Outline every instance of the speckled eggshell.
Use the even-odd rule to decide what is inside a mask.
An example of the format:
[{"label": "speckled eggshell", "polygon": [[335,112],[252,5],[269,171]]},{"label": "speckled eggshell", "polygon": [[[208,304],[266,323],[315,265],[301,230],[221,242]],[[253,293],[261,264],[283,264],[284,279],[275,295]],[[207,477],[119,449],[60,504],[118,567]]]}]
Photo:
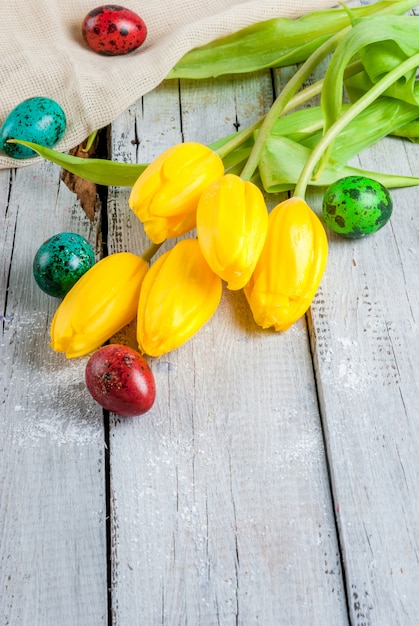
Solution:
[{"label": "speckled eggshell", "polygon": [[95,256],[93,248],[87,240],[78,234],[69,232],[64,232],[55,235],[42,244],[35,255],[33,263],[33,274],[36,282],[41,289],[49,295],[60,298],[65,296],[84,273],[90,269],[95,263]]},{"label": "speckled eggshell", "polygon": [[0,129],[0,149],[9,156],[18,159],[23,159],[37,156],[33,150],[25,146],[8,142],[9,139],[19,139],[32,142],[47,147],[53,147],[62,137],[66,128],[66,116],[60,105],[52,99],[44,97],[34,97],[23,101],[10,112],[4,121]]},{"label": "speckled eggshell", "polygon": [[156,392],[155,379],[144,357],[129,347],[119,344],[110,344],[99,349],[90,356],[85,371],[85,380],[87,388],[94,399],[104,408],[125,417],[139,416],[147,412],[152,406],[155,400]]},{"label": "speckled eggshell", "polygon": [[363,176],[350,176],[335,181],[327,190],[323,199],[323,217],[326,224],[331,230],[347,238],[359,238],[377,231],[385,225],[391,217],[393,204],[389,191],[379,182]]},{"label": "speckled eggshell", "polygon": [[82,23],[82,34],[83,38],[89,47],[98,54],[110,56],[124,55],[138,49],[145,41],[147,34],[147,28],[145,22],[134,12],[122,6],[109,4],[95,7],[87,14]]}]

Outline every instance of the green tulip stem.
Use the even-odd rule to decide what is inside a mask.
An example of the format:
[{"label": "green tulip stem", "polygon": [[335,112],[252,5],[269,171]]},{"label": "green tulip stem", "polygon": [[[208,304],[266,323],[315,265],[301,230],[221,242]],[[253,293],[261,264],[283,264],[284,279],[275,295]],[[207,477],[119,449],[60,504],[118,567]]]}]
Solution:
[{"label": "green tulip stem", "polygon": [[[253,134],[262,124],[267,115],[265,115],[250,126],[238,132],[224,144],[215,150],[215,151],[222,159],[231,152],[242,145],[246,140],[250,138]],[[320,79],[297,93],[287,102],[278,116],[285,114],[302,105],[321,93],[323,87],[324,79]],[[345,78],[349,77],[359,72],[364,68],[360,61],[356,61],[345,68]]]},{"label": "green tulip stem", "polygon": [[270,110],[266,115],[260,129],[249,157],[241,173],[242,180],[250,180],[258,165],[262,151],[275,123],[279,116],[283,114],[284,110],[300,87],[322,60],[332,51],[352,27],[348,26],[325,42],[307,59],[285,86],[274,102]]},{"label": "green tulip stem", "polygon": [[[262,124],[266,116],[266,114],[250,126],[242,130],[237,133],[223,145],[215,150],[220,157],[223,158],[231,152],[242,145],[246,140],[250,138],[253,134]],[[284,107],[282,114],[286,113],[310,100],[315,96],[320,94],[323,86],[323,79],[321,79],[301,91],[292,98]]]},{"label": "green tulip stem", "polygon": [[164,242],[163,242],[156,244],[154,243],[149,246],[144,252],[141,256],[141,257],[144,261],[148,263],[157,252],[161,246]]},{"label": "green tulip stem", "polygon": [[91,149],[91,148],[95,140],[98,133],[98,130],[96,130],[92,132],[87,139],[86,146],[81,150],[86,153]]},{"label": "green tulip stem", "polygon": [[345,111],[330,127],[312,151],[301,172],[294,191],[294,196],[304,198],[308,184],[313,177],[313,173],[317,165],[327,149],[343,129],[359,114],[381,95],[395,82],[408,72],[419,65],[419,53],[417,53],[398,65],[398,66],[389,72],[360,98]]},{"label": "green tulip stem", "polygon": [[261,118],[254,123],[250,126],[245,129],[234,134],[234,136],[221,146],[214,150],[222,159],[228,155],[231,152],[242,145],[246,140],[252,136],[254,132],[262,123],[264,118]]}]

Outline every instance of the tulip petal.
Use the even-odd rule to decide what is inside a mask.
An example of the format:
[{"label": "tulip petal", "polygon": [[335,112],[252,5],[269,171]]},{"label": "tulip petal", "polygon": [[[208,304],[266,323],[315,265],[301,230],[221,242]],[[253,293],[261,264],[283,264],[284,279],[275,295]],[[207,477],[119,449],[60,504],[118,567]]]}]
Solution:
[{"label": "tulip petal", "polygon": [[268,225],[268,213],[262,193],[253,183],[242,180],[239,176],[228,174],[210,184],[202,194],[197,208],[197,226],[198,240],[205,258],[214,272],[227,282],[228,289],[240,289],[248,282],[262,250],[266,236]]},{"label": "tulip petal", "polygon": [[134,185],[129,198],[129,206],[143,223],[146,233],[154,243],[160,243],[169,237],[175,237],[195,227],[195,213],[200,195],[209,183],[223,175],[224,167],[222,160],[217,154],[205,145],[195,142],[189,142],[172,147],[161,154],[140,176]]},{"label": "tulip petal", "polygon": [[222,291],[221,279],[212,272],[201,253],[197,240],[186,239],[179,242],[171,249],[154,262],[145,278],[141,289],[138,307],[137,326],[137,339],[141,351],[153,356],[159,356],[180,346],[196,333],[210,318],[218,306]]},{"label": "tulip petal", "polygon": [[307,311],[317,291],[326,266],[328,245],[325,231],[318,217],[302,199],[294,197],[278,205],[270,212],[268,233],[263,250],[251,279],[244,289],[245,294],[257,324],[264,328],[274,327],[278,331],[285,331]]},{"label": "tulip petal", "polygon": [[135,318],[141,283],[149,267],[142,258],[127,252],[122,252],[105,257],[86,272],[68,293],[58,308],[51,323],[51,347],[58,352],[65,352],[68,358],[83,356],[101,345],[114,334]]}]

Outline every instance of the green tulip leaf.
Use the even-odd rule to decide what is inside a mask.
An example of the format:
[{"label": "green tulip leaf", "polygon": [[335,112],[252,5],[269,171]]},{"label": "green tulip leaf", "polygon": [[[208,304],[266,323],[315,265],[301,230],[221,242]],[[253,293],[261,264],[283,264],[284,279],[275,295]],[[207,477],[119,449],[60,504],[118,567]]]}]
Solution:
[{"label": "green tulip leaf", "polygon": [[410,0],[379,1],[371,5],[351,9],[350,16],[345,9],[318,10],[296,19],[284,18],[276,18],[252,25],[228,36],[216,40],[206,45],[189,51],[168,74],[167,78],[178,78],[201,79],[220,76],[224,74],[243,73],[274,67],[282,67],[304,61],[325,41],[351,23],[351,17],[360,18],[382,12],[401,15],[418,3]]},{"label": "green tulip leaf", "polygon": [[60,166],[64,169],[84,179],[100,185],[111,186],[124,186],[131,187],[147,166],[146,164],[132,164],[116,162],[104,159],[75,157],[34,143],[15,139],[13,141],[29,147],[42,157]]},{"label": "green tulip leaf", "polygon": [[[373,25],[369,18],[364,18],[354,25],[352,29],[338,45],[331,59],[324,78],[321,101],[325,122],[325,133],[341,115],[342,105],[342,93],[345,67],[355,55],[359,54],[364,66],[364,71],[361,77],[356,75],[347,80],[348,84],[356,85],[358,81],[360,93],[365,93],[376,83],[386,75],[415,54],[419,52],[419,21],[407,16],[398,16],[380,15],[374,17]],[[414,105],[419,105],[419,92],[415,78],[416,73],[415,69],[411,69],[407,74],[396,81],[386,89],[385,94]]]},{"label": "green tulip leaf", "polygon": [[[259,172],[264,189],[269,193],[277,193],[293,189],[298,180],[311,151],[310,149],[286,137],[277,135],[270,137],[266,144],[259,163]],[[415,186],[419,184],[419,178],[408,176],[401,176],[360,169],[349,165],[339,165],[327,163],[318,179],[310,181],[310,185],[318,187],[328,186],[336,180],[349,175],[360,175],[374,178],[388,188]]]}]

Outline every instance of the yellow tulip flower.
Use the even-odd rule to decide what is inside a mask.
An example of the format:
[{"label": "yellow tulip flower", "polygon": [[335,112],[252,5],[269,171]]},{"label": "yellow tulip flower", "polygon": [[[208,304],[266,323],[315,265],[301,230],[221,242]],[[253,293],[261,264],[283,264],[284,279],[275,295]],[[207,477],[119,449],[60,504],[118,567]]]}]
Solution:
[{"label": "yellow tulip flower", "polygon": [[167,238],[176,237],[187,232],[195,227],[196,211],[199,198],[203,190],[214,180],[222,176],[224,172],[224,166],[222,160],[214,151],[200,143],[189,142],[177,145],[165,151],[148,166],[134,184],[129,199],[129,206],[144,225],[144,229],[151,240],[155,243],[161,243]]},{"label": "yellow tulip flower", "polygon": [[141,288],[138,307],[137,326],[137,338],[140,350],[151,356],[159,356],[179,347],[194,335],[211,317],[217,308],[222,295],[222,281],[209,267],[201,251],[197,239],[183,239],[154,262],[146,275]]},{"label": "yellow tulip flower", "polygon": [[228,288],[234,290],[241,289],[249,281],[263,247],[267,232],[268,224],[268,213],[262,193],[257,186],[250,182],[242,180],[239,176],[228,174],[209,185],[202,194],[198,204],[196,223],[198,239],[203,254],[213,271],[227,282]]},{"label": "yellow tulip flower", "polygon": [[128,252],[121,252],[105,257],[89,269],[77,282],[67,294],[59,306],[53,318],[50,331],[51,337],[51,347],[58,352],[65,352],[68,358],[84,356],[100,346],[113,335],[134,319],[136,314],[141,283],[148,269],[148,265],[143,258]]},{"label": "yellow tulip flower", "polygon": [[268,233],[263,250],[251,279],[244,289],[245,294],[257,324],[264,328],[274,327],[277,331],[285,331],[307,311],[319,286],[326,266],[328,250],[327,236],[319,219],[303,199],[294,197],[276,206],[269,215]]}]

